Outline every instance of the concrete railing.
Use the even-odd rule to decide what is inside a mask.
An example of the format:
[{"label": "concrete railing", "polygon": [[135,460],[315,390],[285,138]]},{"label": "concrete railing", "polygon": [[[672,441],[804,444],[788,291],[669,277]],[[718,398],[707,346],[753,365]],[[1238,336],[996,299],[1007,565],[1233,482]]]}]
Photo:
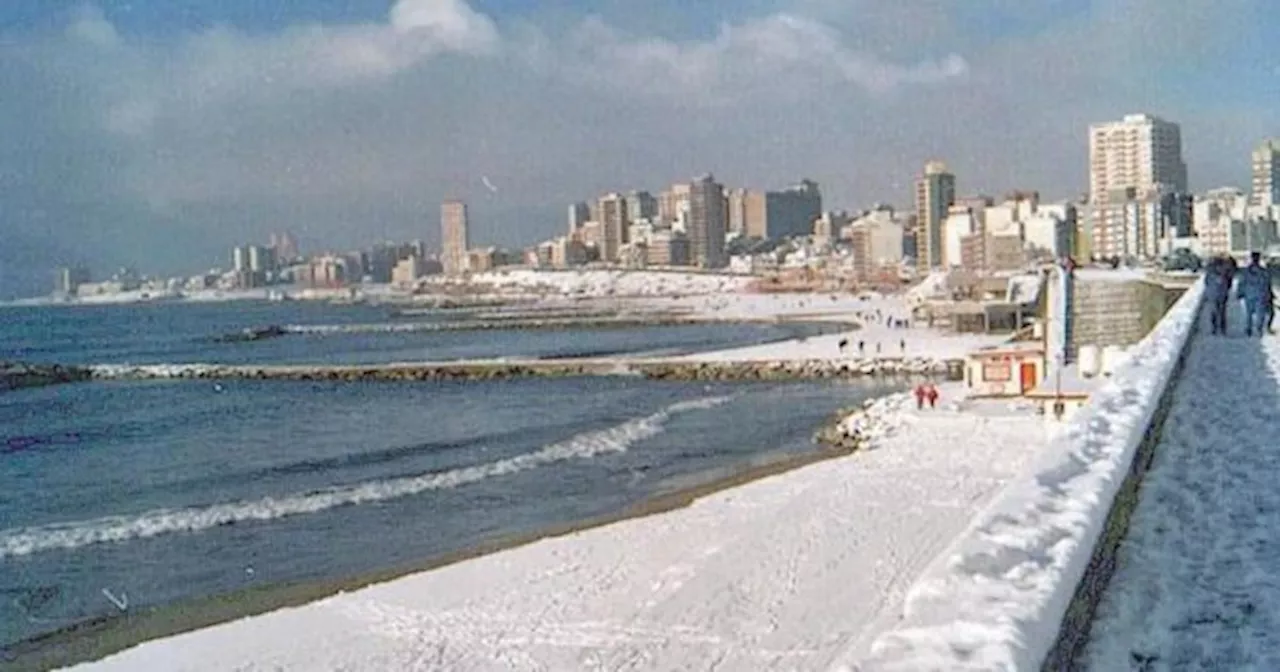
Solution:
[{"label": "concrete railing", "polygon": [[1095,608],[1114,570],[1116,551],[1126,532],[1142,478],[1149,467],[1185,356],[1198,329],[1204,294],[1203,282],[1195,282],[1123,364],[1033,462],[1032,467],[1010,483],[943,555],[936,559],[906,595],[902,619],[873,643],[869,657],[850,666],[865,672],[876,670],[1066,670],[1085,645]]}]

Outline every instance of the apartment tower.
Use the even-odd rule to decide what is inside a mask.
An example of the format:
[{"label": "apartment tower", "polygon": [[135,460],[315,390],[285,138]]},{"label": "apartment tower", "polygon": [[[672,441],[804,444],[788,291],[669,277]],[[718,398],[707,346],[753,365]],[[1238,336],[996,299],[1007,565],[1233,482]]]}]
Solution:
[{"label": "apartment tower", "polygon": [[591,207],[585,202],[578,202],[571,204],[568,208],[568,233],[571,235],[579,231],[587,221],[590,221],[591,215]]},{"label": "apartment tower", "polygon": [[719,268],[725,265],[725,245],[727,222],[726,202],[723,186],[715,181],[711,174],[707,174],[689,184],[687,234],[690,244],[689,253],[693,264],[705,268]]},{"label": "apartment tower", "polygon": [[959,260],[946,260],[943,226],[950,208],[955,202],[955,176],[948,171],[944,162],[934,160],[926,163],[923,174],[916,182],[916,256],[917,270],[924,274],[935,268],[945,267],[949,264],[958,264]]},{"label": "apartment tower", "polygon": [[468,252],[470,245],[469,241],[467,207],[464,202],[457,200],[447,200],[441,206],[442,251],[441,260],[444,273],[448,275],[460,275],[468,269]]},{"label": "apartment tower", "polygon": [[1089,151],[1091,231],[1091,248],[1094,256],[1102,258],[1150,255],[1155,248],[1155,239],[1164,233],[1166,215],[1163,204],[1169,194],[1185,194],[1188,188],[1187,169],[1182,157],[1180,125],[1146,114],[1131,114],[1118,121],[1092,124],[1089,131]]},{"label": "apartment tower", "polygon": [[1250,204],[1256,206],[1265,206],[1280,205],[1280,140],[1268,139],[1261,144],[1252,154],[1252,188],[1250,198]]},{"label": "apartment tower", "polygon": [[628,242],[628,232],[630,223],[627,199],[619,193],[609,193],[598,200],[597,209],[601,230],[600,259],[607,262],[617,262],[619,258],[619,249]]}]

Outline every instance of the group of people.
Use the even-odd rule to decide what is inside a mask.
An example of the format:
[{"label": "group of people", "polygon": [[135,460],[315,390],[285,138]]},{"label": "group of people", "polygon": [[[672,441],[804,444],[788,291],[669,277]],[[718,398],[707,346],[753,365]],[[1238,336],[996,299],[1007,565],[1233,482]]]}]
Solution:
[{"label": "group of people", "polygon": [[[844,355],[851,344],[848,338],[842,338],[838,343],[838,349],[841,355]],[[866,341],[860,340],[855,344],[858,351],[859,357],[864,357],[866,353]],[[900,339],[899,343],[900,353],[905,356],[907,347],[905,339]],[[878,341],[874,344],[876,356],[882,354],[882,344]]]},{"label": "group of people", "polygon": [[940,394],[937,388],[932,382],[918,384],[913,391],[917,402],[917,409],[923,409],[926,401],[930,408],[935,408]]},{"label": "group of people", "polygon": [[1262,264],[1261,253],[1252,251],[1249,264],[1240,269],[1234,259],[1229,256],[1215,257],[1206,266],[1206,287],[1211,303],[1211,332],[1216,335],[1228,335],[1227,320],[1228,305],[1234,284],[1236,295],[1242,303],[1246,319],[1245,332],[1246,337],[1260,336],[1265,332],[1274,333],[1272,329],[1275,312],[1275,297],[1270,269]]}]

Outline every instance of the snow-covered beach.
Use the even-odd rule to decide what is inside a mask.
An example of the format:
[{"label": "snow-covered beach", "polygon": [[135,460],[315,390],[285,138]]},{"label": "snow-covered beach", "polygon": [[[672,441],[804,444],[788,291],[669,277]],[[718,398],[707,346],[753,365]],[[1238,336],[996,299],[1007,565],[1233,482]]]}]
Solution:
[{"label": "snow-covered beach", "polygon": [[[325,669],[372,670],[395,669],[484,670],[539,669],[820,669],[863,653],[877,634],[898,618],[902,596],[919,572],[968,525],[971,517],[1033,455],[1027,439],[1044,431],[1040,419],[1022,410],[991,402],[962,410],[945,401],[939,409],[918,411],[907,395],[893,395],[869,409],[875,447],[865,452],[820,462],[703,497],[687,507],[543,540],[315,602],[143,644],[80,669],[120,670]],[[945,385],[944,400],[957,396],[959,386]],[[984,438],[957,446],[956,435]]]},{"label": "snow-covered beach", "polygon": [[[311,602],[140,644],[83,669],[495,669],[822,669],[860,658],[901,613],[903,596],[925,567],[969,525],[974,514],[1022,468],[1047,437],[1043,420],[1028,409],[999,402],[965,402],[962,384],[945,384],[941,408],[917,410],[913,399],[902,394],[884,398],[856,418],[860,431],[871,435],[869,449],[850,455],[801,460],[697,490],[688,500],[605,521],[591,521],[571,533],[532,541],[380,583]],[[705,274],[594,273],[502,275],[508,295],[538,290],[537,306],[604,306],[679,311],[715,320],[804,320],[852,324],[850,331],[678,357],[693,362],[806,361],[824,359],[955,359],[1003,338],[979,335],[957,336],[906,323],[911,311],[904,297],[823,293],[771,294],[749,292],[746,278]],[[247,606],[239,614],[263,610]]]}]

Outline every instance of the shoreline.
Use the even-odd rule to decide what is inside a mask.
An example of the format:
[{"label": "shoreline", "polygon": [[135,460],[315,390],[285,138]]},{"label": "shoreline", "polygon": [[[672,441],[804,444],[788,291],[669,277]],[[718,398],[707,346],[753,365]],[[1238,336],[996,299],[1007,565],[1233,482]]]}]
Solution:
[{"label": "shoreline", "polygon": [[[688,508],[700,499],[770,477],[782,475],[811,465],[853,455],[865,447],[871,436],[835,443],[818,440],[816,434],[811,449],[803,452],[777,456],[762,463],[747,463],[699,484],[655,494],[615,512],[576,521],[555,524],[527,532],[501,536],[472,546],[400,566],[347,577],[246,588],[228,593],[190,599],[115,616],[100,616],[0,647],[0,660],[6,669],[25,670],[57,669],[95,661],[145,643],[279,610],[302,606],[341,594],[490,555],[631,520],[653,516]],[[866,414],[873,405],[900,392],[868,398],[851,415]],[[845,426],[850,414],[834,422],[824,422],[816,431]]]}]

